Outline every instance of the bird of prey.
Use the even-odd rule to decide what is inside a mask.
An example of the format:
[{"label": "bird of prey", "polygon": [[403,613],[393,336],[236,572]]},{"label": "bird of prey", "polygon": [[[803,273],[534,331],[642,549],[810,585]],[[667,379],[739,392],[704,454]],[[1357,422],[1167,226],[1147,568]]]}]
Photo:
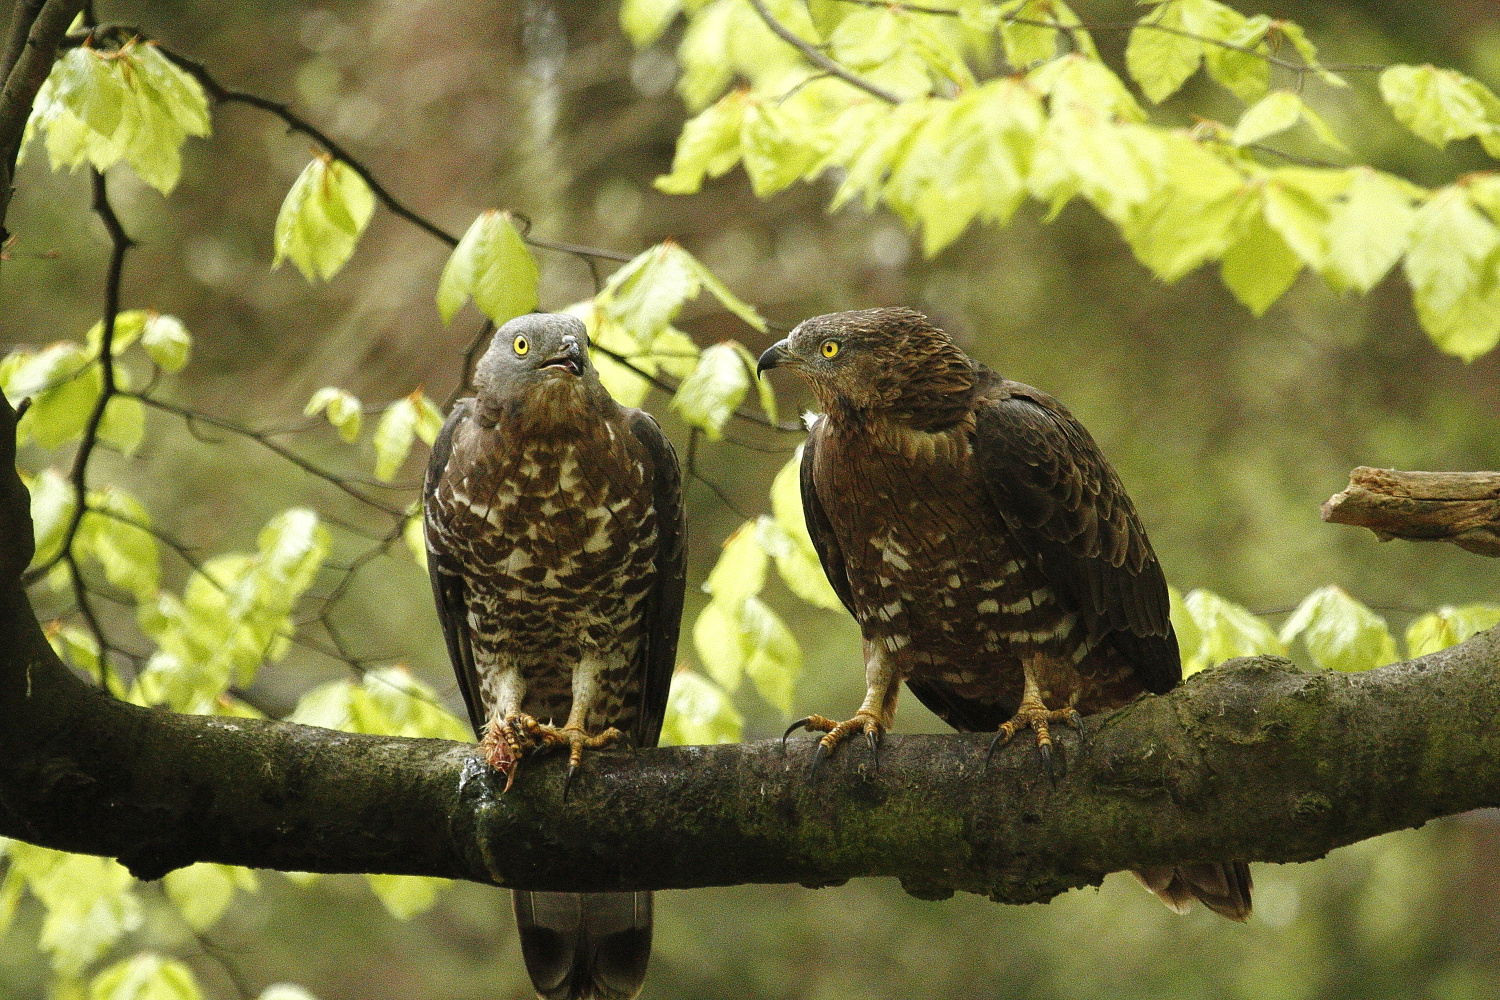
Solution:
[{"label": "bird of prey", "polygon": [[[971,359],[923,314],[907,308],[884,308],[824,315],[807,320],[760,356],[759,371],[788,366],[808,381],[823,413],[809,433],[801,464],[801,496],[811,540],[834,590],[859,623],[864,641],[867,696],[854,718],[842,723],[814,715],[793,726],[824,731],[814,763],[843,740],[863,732],[873,751],[892,722],[902,679],[925,705],[959,731],[996,732],[1001,744],[1029,726],[1050,774],[1051,722],[1083,727],[1081,716],[1122,706],[1143,692],[1165,693],[1182,679],[1164,575],[1122,484],[1084,427],[1056,400],[1035,388],[1004,379]],[[1135,873],[1170,907],[1180,912],[1195,898],[1229,918],[1243,921],[1250,911],[1250,876],[1242,862],[1147,870]]]},{"label": "bird of prey", "polygon": [[[457,402],[434,443],[423,493],[430,579],[451,660],[485,759],[510,780],[525,754],[567,747],[570,780],[584,750],[613,743],[653,747],[659,738],[674,664],[684,589],[684,519],[678,462],[669,442],[649,414],[616,404],[592,367],[584,325],[572,316],[532,313],[501,325],[475,371],[476,396]],[[533,985],[546,1000],[635,997],[643,980],[651,946],[651,893],[546,893],[517,891],[513,894],[522,950]]]}]

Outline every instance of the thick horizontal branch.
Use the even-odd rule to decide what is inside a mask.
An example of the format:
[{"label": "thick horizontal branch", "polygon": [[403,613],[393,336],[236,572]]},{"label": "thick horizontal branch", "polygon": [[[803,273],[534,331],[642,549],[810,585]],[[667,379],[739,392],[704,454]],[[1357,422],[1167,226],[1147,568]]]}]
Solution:
[{"label": "thick horizontal branch", "polygon": [[528,888],[587,890],[680,888],[754,882],[834,883],[865,875],[894,876],[918,896],[941,897],[963,889],[1013,903],[1040,900],[1132,865],[1227,859],[1302,862],[1347,843],[1475,807],[1500,805],[1500,739],[1491,723],[1500,711],[1500,639],[1489,633],[1424,659],[1359,674],[1303,673],[1275,658],[1244,660],[1198,675],[1178,690],[1090,720],[1088,745],[1063,735],[1068,772],[1052,786],[1021,739],[985,763],[986,735],[890,736],[875,772],[863,743],[846,746],[815,775],[808,774],[811,740],[594,753],[563,802],[561,760],[528,761],[508,794],[461,743],[351,735],[282,723],[178,715],[121,704],[74,679],[48,648],[22,594],[11,588],[0,604],[0,834],[61,849],[114,856],[147,879],[198,860],[291,870],[437,875]]},{"label": "thick horizontal branch", "polygon": [[1332,496],[1320,509],[1323,521],[1369,528],[1383,541],[1399,538],[1416,541],[1446,541],[1480,555],[1500,557],[1500,472],[1409,472],[1361,467],[1352,470],[1346,490]]},{"label": "thick horizontal branch", "polygon": [[14,412],[0,400],[0,834],[64,850],[115,856],[143,878],[200,860],[287,870],[437,875],[539,890],[661,889],[759,882],[828,884],[866,875],[893,876],[924,898],[971,890],[1009,903],[1042,900],[1125,867],[1213,860],[1304,861],[1354,841],[1500,801],[1500,635],[1493,631],[1422,659],[1357,674],[1305,673],[1276,658],[1245,659],[1194,676],[1182,688],[1088,721],[1089,742],[1060,734],[1068,771],[1052,785],[1023,739],[985,760],[986,735],[889,736],[876,771],[863,743],[845,746],[815,775],[809,773],[811,740],[592,753],[564,802],[560,759],[528,761],[508,794],[464,744],[361,736],[283,723],[181,715],[122,704],[75,678],[50,649],[17,581],[30,545],[29,503],[14,469]]}]

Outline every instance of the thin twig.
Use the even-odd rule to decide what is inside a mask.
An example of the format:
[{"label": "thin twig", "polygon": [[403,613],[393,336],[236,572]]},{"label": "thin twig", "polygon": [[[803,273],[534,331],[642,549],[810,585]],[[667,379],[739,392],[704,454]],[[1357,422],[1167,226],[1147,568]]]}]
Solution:
[{"label": "thin twig", "polygon": [[26,586],[40,578],[62,559],[68,565],[77,606],[100,649],[100,685],[107,687],[110,674],[107,638],[92,608],[74,549],[78,531],[87,508],[87,480],[88,464],[98,443],[98,433],[110,400],[118,393],[113,363],[113,339],[120,302],[120,289],[125,253],[135,244],[124,231],[109,201],[106,178],[98,170],[91,170],[93,209],[102,222],[111,240],[111,253],[106,277],[104,311],[102,319],[98,361],[101,369],[101,390],[83,430],[70,473],[75,505],[55,556],[22,575],[21,584]]},{"label": "thin twig", "polygon": [[366,495],[352,486],[347,479],[323,469],[258,431],[243,427],[225,419],[191,410],[147,395],[131,393],[132,397],[156,409],[173,414],[189,422],[201,422],[254,441],[306,472],[331,484],[360,502],[391,516],[404,518],[404,512]]},{"label": "thin twig", "polygon": [[825,72],[846,82],[889,104],[901,104],[902,98],[860,77],[833,60],[776,20],[761,0],[747,0],[770,30],[784,41],[795,48],[810,62]]},{"label": "thin twig", "polygon": [[[1302,75],[1311,72],[1380,72],[1390,67],[1382,64],[1344,63],[1330,63],[1314,66],[1283,59],[1250,47],[1145,20],[1134,22],[1065,24],[1054,19],[1035,19],[1008,14],[1001,16],[1000,20],[1017,25],[1047,28],[1071,33],[1078,30],[1101,33],[1129,32],[1141,28],[1174,35],[1259,58],[1267,63]],[[842,2],[873,8],[892,8],[914,13],[955,18],[961,16],[960,11],[952,8],[938,8],[890,0],[842,0]],[[1277,28],[1281,22],[1273,21],[1268,30]],[[760,0],[749,0],[754,5]]]},{"label": "thin twig", "polygon": [[[334,158],[345,164],[363,180],[379,202],[391,212],[452,248],[457,246],[458,238],[405,205],[385,187],[368,167],[320,129],[292,111],[288,105],[242,91],[232,90],[219,83],[203,64],[158,44],[160,53],[193,76],[216,103],[239,103],[270,113],[284,122],[292,132],[307,136]],[[630,256],[617,251],[538,239],[527,234],[523,238],[532,246],[569,254],[585,259],[596,258],[621,262],[630,261]]]}]

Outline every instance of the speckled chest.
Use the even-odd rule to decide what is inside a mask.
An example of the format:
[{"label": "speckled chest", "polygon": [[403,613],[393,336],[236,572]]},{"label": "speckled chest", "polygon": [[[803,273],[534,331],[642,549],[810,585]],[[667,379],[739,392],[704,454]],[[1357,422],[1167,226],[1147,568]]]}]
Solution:
[{"label": "speckled chest", "polygon": [[1061,606],[1040,570],[1026,558],[985,489],[967,432],[960,427],[934,433],[905,430],[843,434],[823,428],[812,476],[843,553],[857,617],[867,640],[884,648],[905,677],[941,682],[967,696],[987,701],[1020,695],[1022,659],[1057,663],[1056,685],[1069,688],[1074,660],[1081,650],[1076,617]]},{"label": "speckled chest", "polygon": [[463,450],[474,457],[465,468],[451,468],[434,499],[446,547],[462,565],[467,584],[470,622],[479,659],[492,662],[496,657],[526,665],[565,667],[564,677],[585,653],[610,660],[629,659],[641,638],[640,603],[652,586],[657,528],[651,481],[639,444],[625,428],[599,420],[585,432],[526,437],[470,423],[460,433],[477,437],[479,446]]}]

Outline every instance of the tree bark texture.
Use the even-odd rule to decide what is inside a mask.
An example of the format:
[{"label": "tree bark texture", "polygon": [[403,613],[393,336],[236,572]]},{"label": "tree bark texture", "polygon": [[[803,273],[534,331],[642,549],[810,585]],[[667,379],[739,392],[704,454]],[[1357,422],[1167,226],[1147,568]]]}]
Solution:
[{"label": "tree bark texture", "polygon": [[436,875],[523,888],[559,890],[658,889],[779,881],[821,886],[867,875],[895,876],[914,894],[935,899],[963,889],[1008,902],[1038,901],[1127,867],[1213,860],[1306,861],[1344,844],[1473,808],[1500,805],[1500,637],[1494,630],[1431,656],[1358,674],[1304,673],[1278,658],[1241,659],[1195,676],[1178,689],[1087,720],[1087,744],[1070,731],[1059,735],[1067,772],[1053,784],[1046,778],[1029,740],[1019,739],[986,761],[987,734],[886,737],[877,769],[863,743],[848,744],[812,775],[812,740],[592,753],[564,802],[561,758],[526,761],[509,793],[462,743],[345,734],[286,723],[180,715],[123,704],[80,681],[53,654],[16,580],[30,555],[29,499],[14,469],[14,412],[0,397],[0,834],[59,849],[112,856],[146,879],[198,860],[286,870]]},{"label": "tree bark texture", "polygon": [[116,857],[145,879],[198,860],[276,869],[437,875],[538,890],[662,889],[767,881],[825,885],[864,875],[896,876],[915,895],[938,898],[963,889],[1008,902],[1039,901],[1124,867],[1221,859],[1304,862],[1350,842],[1472,808],[1500,805],[1500,638],[1490,632],[1432,656],[1359,674],[1305,673],[1276,658],[1244,659],[1198,675],[1176,691],[1088,720],[1088,743],[1062,735],[1067,771],[1053,786],[1024,739],[998,751],[986,766],[986,735],[888,736],[876,771],[863,743],[847,745],[811,775],[812,740],[594,753],[563,802],[561,759],[527,761],[509,794],[461,743],[351,735],[282,723],[184,716],[122,704],[78,681],[55,657],[14,586],[0,603],[0,834],[52,847]]},{"label": "tree bark texture", "polygon": [[1360,467],[1352,470],[1347,488],[1329,499],[1320,512],[1324,521],[1369,528],[1383,541],[1399,538],[1417,541],[1446,541],[1480,555],[1500,557],[1500,472],[1408,472]]}]

